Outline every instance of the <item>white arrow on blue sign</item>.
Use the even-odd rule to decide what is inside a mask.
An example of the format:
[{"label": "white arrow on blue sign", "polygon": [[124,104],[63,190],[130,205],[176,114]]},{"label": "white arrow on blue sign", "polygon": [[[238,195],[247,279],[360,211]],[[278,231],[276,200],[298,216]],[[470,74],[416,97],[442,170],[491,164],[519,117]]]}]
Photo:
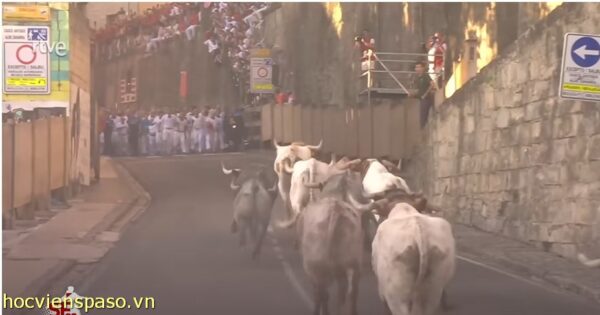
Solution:
[{"label": "white arrow on blue sign", "polygon": [[560,84],[559,89],[560,96],[565,98],[600,102],[600,35],[566,33],[564,42]]},{"label": "white arrow on blue sign", "polygon": [[582,67],[590,67],[596,64],[600,59],[600,44],[597,40],[592,37],[581,37],[575,41],[571,49],[571,56],[576,64]]}]

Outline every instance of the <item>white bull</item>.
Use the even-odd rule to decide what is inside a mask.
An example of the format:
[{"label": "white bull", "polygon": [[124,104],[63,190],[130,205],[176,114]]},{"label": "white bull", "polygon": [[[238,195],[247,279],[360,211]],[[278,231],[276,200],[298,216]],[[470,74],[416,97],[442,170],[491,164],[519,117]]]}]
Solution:
[{"label": "white bull", "polygon": [[[360,179],[349,172],[332,176],[323,186],[320,199],[309,203],[300,216],[298,231],[300,235],[304,270],[313,286],[315,302],[313,315],[328,314],[328,288],[336,281],[338,285],[338,307],[341,315],[347,307],[350,314],[356,314],[356,305],[358,294],[358,286],[363,254],[363,232],[361,226],[361,220],[362,214],[374,208],[377,204],[371,203],[362,204],[360,199],[354,198],[361,195],[361,188]],[[319,183],[307,183],[311,187],[323,185]]]},{"label": "white bull", "polygon": [[442,298],[444,290],[455,272],[455,243],[450,224],[444,219],[423,215],[410,205],[406,203],[397,203],[392,209],[387,219],[378,228],[372,247],[372,266],[378,280],[379,294],[389,313],[395,315],[430,315],[436,311]]},{"label": "white bull", "polygon": [[302,143],[296,142],[286,146],[279,145],[275,139],[273,143],[276,148],[276,157],[274,163],[274,170],[278,177],[278,190],[285,208],[290,214],[291,208],[289,201],[289,195],[291,184],[291,175],[293,171],[293,166],[296,161],[310,159],[316,151],[320,150],[322,146],[322,139],[318,146],[306,145]]},{"label": "white bull", "polygon": [[290,204],[292,215],[289,221],[281,224],[280,227],[287,228],[291,226],[304,207],[308,204],[309,200],[315,201],[315,194],[314,190],[306,186],[305,183],[324,183],[330,177],[334,175],[343,173],[352,166],[360,162],[360,160],[346,161],[340,161],[336,163],[335,157],[332,157],[331,163],[328,164],[317,160],[313,158],[306,160],[296,162],[293,167],[289,196]]},{"label": "white bull", "polygon": [[277,195],[277,189],[275,184],[272,188],[267,188],[266,169],[262,168],[256,171],[240,183],[236,183],[241,173],[241,169],[227,169],[222,165],[223,173],[227,175],[233,175],[230,185],[231,189],[237,193],[233,202],[233,220],[231,226],[231,232],[236,233],[239,228],[240,236],[240,245],[245,245],[247,233],[257,242],[252,253],[252,258],[256,258],[259,254],[270,220],[273,205]]},{"label": "white bull", "polygon": [[366,169],[362,182],[364,191],[368,195],[375,195],[383,193],[386,191],[396,189],[401,189],[410,194],[412,192],[404,179],[391,173],[382,163],[375,159],[366,159],[363,163],[367,164],[362,167]]}]

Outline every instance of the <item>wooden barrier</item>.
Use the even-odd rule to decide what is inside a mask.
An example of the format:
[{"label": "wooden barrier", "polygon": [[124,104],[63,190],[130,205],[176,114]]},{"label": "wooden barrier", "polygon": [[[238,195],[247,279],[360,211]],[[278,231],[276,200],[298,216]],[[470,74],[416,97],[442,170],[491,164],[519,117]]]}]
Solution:
[{"label": "wooden barrier", "polygon": [[312,142],[313,136],[312,137],[313,131],[313,122],[311,119],[313,109],[310,107],[305,107],[299,106],[300,110],[301,108],[301,112],[302,118],[301,116],[302,130],[301,139],[306,142]]},{"label": "wooden barrier", "polygon": [[302,132],[302,109],[301,107],[296,105],[297,106],[292,106],[292,141],[303,141]]},{"label": "wooden barrier", "polygon": [[406,157],[413,153],[421,140],[421,132],[422,134],[420,123],[420,105],[418,100],[411,99],[406,102],[406,113],[405,128],[406,138],[405,136]]},{"label": "wooden barrier", "polygon": [[37,209],[47,209],[49,205],[50,195],[50,161],[49,157],[50,153],[50,123],[48,119],[41,119],[33,122],[33,195],[34,201]]},{"label": "wooden barrier", "polygon": [[312,138],[310,139],[310,143],[314,145],[318,144],[324,137],[323,125],[324,119],[323,110],[318,108],[314,108],[311,112],[312,122],[313,122],[312,127]]},{"label": "wooden barrier", "polygon": [[356,109],[348,109],[345,114],[346,118],[346,124],[344,141],[345,145],[345,149],[343,154],[351,157],[358,156],[358,139],[359,135],[358,130],[358,117]]},{"label": "wooden barrier", "polygon": [[52,117],[50,120],[50,144],[51,142],[50,151],[50,189],[52,190],[60,188],[66,185],[66,179],[65,175],[66,171],[65,163],[66,159],[65,126],[65,119],[61,117]]},{"label": "wooden barrier", "polygon": [[[3,125],[3,217],[11,221],[14,212],[19,219],[33,219],[33,209],[48,209],[50,200],[51,190],[67,187],[71,179],[75,179],[76,174],[72,168],[70,158],[72,154],[70,141],[71,125],[69,120],[64,117],[51,117],[28,122]],[[10,226],[10,222],[4,226]]]},{"label": "wooden barrier", "polygon": [[346,115],[345,111],[337,108],[334,112],[334,118],[332,122],[334,129],[334,141],[332,144],[333,150],[331,151],[338,153],[342,153],[345,149],[346,127]]},{"label": "wooden barrier", "polygon": [[335,109],[329,108],[321,110],[323,119],[323,151],[328,152],[335,152],[334,144],[336,140],[334,120],[335,118]]},{"label": "wooden barrier", "polygon": [[323,151],[362,158],[373,157],[387,157],[398,159],[410,157],[419,143],[421,135],[418,100],[408,99],[398,104],[385,103],[372,107],[339,109],[285,105],[266,105],[263,109],[263,140],[268,140],[274,138],[281,142],[301,141],[310,144],[316,144],[323,139]]},{"label": "wooden barrier", "polygon": [[14,202],[13,206],[16,208],[24,206],[32,200],[33,190],[33,154],[32,150],[33,146],[33,140],[32,123],[29,122],[25,123],[20,123],[15,125],[14,136],[15,141],[14,156],[14,185],[13,189],[14,198]]},{"label": "wooden barrier", "polygon": [[2,148],[3,148],[2,155],[3,159],[2,164],[3,169],[2,178],[2,193],[3,217],[6,221],[7,225],[11,225],[13,203],[13,185],[12,181],[14,172],[12,163],[14,158],[13,149],[14,132],[13,125],[4,124],[2,130],[3,143]]},{"label": "wooden barrier", "polygon": [[373,139],[371,125],[372,122],[371,111],[369,108],[365,107],[358,110],[358,127],[359,135],[358,140],[359,144],[358,149],[358,155],[362,158],[367,158],[373,156],[372,147],[372,143]]},{"label": "wooden barrier", "polygon": [[392,133],[391,143],[392,149],[391,156],[396,159],[407,158],[409,152],[406,147],[406,135],[407,137],[406,124],[407,119],[406,110],[407,106],[404,104],[393,106],[391,113],[391,118],[394,123],[391,126],[391,135]]},{"label": "wooden barrier", "polygon": [[273,121],[273,138],[280,142],[284,141],[283,130],[283,108],[279,105],[273,105],[272,108],[273,113],[272,117]]},{"label": "wooden barrier", "polygon": [[282,136],[283,142],[287,142],[288,143],[294,141],[293,136],[293,110],[292,105],[288,104],[283,104],[285,105],[276,105],[282,107],[283,114],[282,117],[282,129],[283,133]]},{"label": "wooden barrier", "polygon": [[274,138],[273,123],[273,105],[269,104],[262,107],[261,112],[261,140],[264,141],[270,140]]},{"label": "wooden barrier", "polygon": [[389,104],[385,104],[374,107],[373,111],[374,117],[374,124],[373,129],[374,133],[373,138],[374,150],[373,155],[377,157],[391,156],[391,148],[392,144],[391,139],[392,136],[391,129],[392,122],[391,117],[391,107]]}]

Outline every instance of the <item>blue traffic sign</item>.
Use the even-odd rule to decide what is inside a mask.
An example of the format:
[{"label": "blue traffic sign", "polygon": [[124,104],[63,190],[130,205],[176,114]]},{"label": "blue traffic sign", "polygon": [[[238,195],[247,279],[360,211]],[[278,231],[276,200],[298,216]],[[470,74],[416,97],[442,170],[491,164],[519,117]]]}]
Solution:
[{"label": "blue traffic sign", "polygon": [[595,65],[600,59],[600,43],[595,39],[591,37],[581,37],[572,45],[571,50],[571,58],[578,66],[587,68]]},{"label": "blue traffic sign", "polygon": [[44,41],[48,40],[48,29],[46,28],[29,28],[28,31],[28,40],[35,41]]}]

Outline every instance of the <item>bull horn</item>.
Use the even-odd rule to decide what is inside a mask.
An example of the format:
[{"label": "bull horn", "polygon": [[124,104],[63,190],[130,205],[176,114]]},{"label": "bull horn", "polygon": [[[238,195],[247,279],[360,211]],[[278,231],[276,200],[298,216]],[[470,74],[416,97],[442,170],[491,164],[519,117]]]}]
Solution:
[{"label": "bull horn", "polygon": [[272,188],[266,189],[269,191],[267,192],[273,193],[277,192],[278,186],[278,182],[275,182],[274,186]]},{"label": "bull horn", "polygon": [[337,161],[336,160],[337,158],[335,153],[332,153],[331,158],[331,162],[330,160],[329,166],[333,166]]},{"label": "bull horn", "polygon": [[297,212],[292,215],[292,217],[287,221],[279,222],[277,225],[278,227],[283,229],[287,229],[293,226],[297,221],[300,214],[301,213]]},{"label": "bull horn", "polygon": [[224,174],[228,175],[232,173],[234,171],[232,170],[226,169],[223,163],[224,162],[221,162],[222,170]]},{"label": "bull horn", "polygon": [[362,196],[367,199],[375,199],[382,198],[385,196],[385,192],[373,193],[367,193],[364,191],[362,191]]},{"label": "bull horn", "polygon": [[238,191],[236,190],[240,189],[240,185],[236,185],[235,182],[235,178],[233,179],[232,180],[230,184],[230,188],[235,191]]},{"label": "bull horn", "polygon": [[358,211],[361,212],[366,212],[370,211],[376,207],[378,206],[375,202],[371,202],[367,204],[362,204],[358,201],[350,194],[347,195],[350,205]]},{"label": "bull horn", "polygon": [[288,158],[286,159],[285,159],[281,162],[283,166],[284,171],[288,173],[293,173],[293,168],[291,164],[291,160]]},{"label": "bull horn", "polygon": [[381,163],[385,166],[393,169],[397,168],[396,165],[395,165],[390,161],[383,159],[382,158]]},{"label": "bull horn", "polygon": [[273,145],[277,148],[281,147],[277,142],[277,140],[275,139],[273,139]]},{"label": "bull horn", "polygon": [[312,150],[320,150],[322,147],[323,141],[322,138],[317,146],[309,145],[307,145],[308,148]]},{"label": "bull horn", "polygon": [[353,159],[355,160],[348,161],[342,164],[341,165],[339,168],[341,170],[345,170],[355,165],[360,163],[362,161],[359,159]]},{"label": "bull horn", "polygon": [[225,167],[223,163],[221,161],[222,169],[222,170],[224,174],[229,175],[233,173],[234,172],[238,173],[242,170],[238,169],[230,169],[232,170],[225,168]]},{"label": "bull horn", "polygon": [[398,163],[396,167],[396,169],[397,167],[400,171],[402,167],[402,159],[399,159]]}]

